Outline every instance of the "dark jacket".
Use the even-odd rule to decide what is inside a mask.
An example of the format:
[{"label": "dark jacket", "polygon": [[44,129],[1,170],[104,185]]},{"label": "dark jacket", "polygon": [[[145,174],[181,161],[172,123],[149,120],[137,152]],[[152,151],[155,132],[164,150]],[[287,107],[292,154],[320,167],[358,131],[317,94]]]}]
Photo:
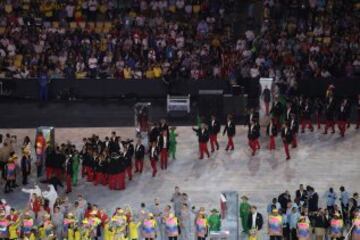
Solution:
[{"label": "dark jacket", "polygon": [[270,124],[271,126],[270,122],[267,127],[267,131],[266,132],[268,136],[272,136],[276,137],[278,133],[277,129],[276,124],[272,124],[271,129],[270,128]]},{"label": "dark jacket", "polygon": [[167,135],[166,140],[166,144],[164,144],[164,136],[161,135],[159,138],[158,144],[159,150],[164,149],[164,148],[167,149],[169,148],[169,138]]},{"label": "dark jacket", "polygon": [[159,128],[155,127],[154,127],[150,130],[149,137],[149,142],[157,142],[158,140],[159,134],[160,136],[160,132]]},{"label": "dark jacket", "polygon": [[149,150],[149,154],[150,160],[154,160],[158,161],[158,149],[156,146],[153,152],[153,148],[152,146]]},{"label": "dark jacket", "polygon": [[325,105],[325,110],[326,120],[331,121],[335,120],[334,119],[335,109],[335,99],[331,100],[333,101],[328,100],[326,106]]},{"label": "dark jacket", "polygon": [[295,134],[298,133],[299,129],[299,125],[297,120],[295,119],[291,119],[290,122],[290,129],[294,135]]},{"label": "dark jacket", "polygon": [[254,140],[258,138],[259,138],[260,134],[260,125],[257,123],[253,124],[255,125],[249,125],[248,132],[248,139],[250,140]]},{"label": "dark jacket", "polygon": [[145,149],[144,145],[140,144],[138,148],[138,145],[135,146],[135,159],[139,160],[143,160],[144,158],[145,153]]},{"label": "dark jacket", "polygon": [[313,112],[312,106],[310,104],[306,104],[306,102],[303,107],[302,105],[301,111],[303,119],[310,120],[311,120],[311,116]]},{"label": "dark jacket", "polygon": [[[261,214],[260,213],[256,213],[256,220],[255,225],[257,229],[257,230],[261,230],[263,225],[263,218]],[[248,216],[248,225],[251,229],[252,228],[253,222],[252,214],[251,212]]]},{"label": "dark jacket", "polygon": [[212,124],[212,120],[210,120],[208,127],[209,125],[209,134],[212,135],[217,135],[220,131],[220,123],[216,120],[215,119],[214,124]]},{"label": "dark jacket", "polygon": [[233,121],[231,121],[229,122],[231,123],[227,122],[223,131],[223,134],[227,133],[227,136],[232,137],[234,136],[236,132],[235,127],[235,125]]},{"label": "dark jacket", "polygon": [[193,128],[193,132],[194,131],[196,132],[198,137],[198,141],[201,143],[207,143],[209,140],[209,134],[208,130],[204,129],[204,130],[200,128],[201,129],[197,129]]},{"label": "dark jacket", "polygon": [[293,136],[292,132],[289,127],[288,129],[287,127],[287,131],[285,134],[285,129],[284,127],[281,131],[281,136],[284,142],[290,144],[292,142]]},{"label": "dark jacket", "polygon": [[263,90],[262,96],[263,94],[263,101],[267,103],[269,103],[271,100],[271,93],[270,89],[266,88]]}]

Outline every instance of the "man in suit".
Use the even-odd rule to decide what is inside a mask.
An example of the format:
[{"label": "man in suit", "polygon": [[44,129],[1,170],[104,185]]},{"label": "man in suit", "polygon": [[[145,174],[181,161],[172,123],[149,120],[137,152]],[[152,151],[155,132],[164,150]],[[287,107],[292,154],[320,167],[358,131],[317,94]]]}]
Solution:
[{"label": "man in suit", "polygon": [[246,123],[248,126],[252,124],[254,118],[255,119],[259,119],[259,112],[257,111],[253,108],[251,108],[248,114],[246,119]]},{"label": "man in suit", "polygon": [[273,118],[274,118],[274,122],[277,128],[280,129],[281,127],[280,122],[280,118],[283,112],[283,108],[281,103],[280,102],[277,97],[276,97],[271,109],[270,112],[271,113]]},{"label": "man in suit", "polygon": [[209,140],[209,133],[207,129],[205,124],[203,123],[202,123],[200,128],[199,129],[193,128],[193,132],[194,130],[197,134],[199,143],[199,149],[200,155],[199,159],[203,159],[205,153],[209,159],[210,155],[208,150],[207,145],[207,144]]},{"label": "man in suit", "polygon": [[156,142],[152,142],[152,144],[149,152],[149,156],[152,169],[152,177],[155,177],[157,172],[157,168],[158,154],[158,150]]},{"label": "man in suit", "polygon": [[149,139],[150,147],[154,142],[157,143],[158,139],[159,135],[160,137],[160,132],[158,123],[154,123],[151,128],[150,132],[149,133]]},{"label": "man in suit", "polygon": [[262,95],[265,107],[265,111],[266,115],[269,115],[269,107],[271,99],[271,92],[267,85],[266,84],[264,91],[263,89]]},{"label": "man in suit", "polygon": [[287,102],[285,119],[288,121],[290,121],[291,117],[291,114],[295,114],[296,110],[292,103],[293,102]]},{"label": "man in suit", "polygon": [[145,148],[143,144],[142,145],[140,137],[137,141],[135,148],[135,173],[140,172],[138,173],[142,173],[144,162]]},{"label": "man in suit", "polygon": [[224,136],[226,132],[227,134],[228,140],[226,148],[226,151],[230,150],[229,149],[233,151],[234,149],[233,137],[235,136],[235,125],[232,118],[232,115],[229,114],[227,118],[227,122],[224,129],[223,134]]},{"label": "man in suit", "polygon": [[286,155],[286,160],[290,160],[289,145],[290,144],[292,143],[292,137],[293,139],[292,132],[289,127],[289,122],[285,122],[287,123],[284,123],[281,131],[281,135],[284,147],[284,148]]},{"label": "man in suit", "polygon": [[249,145],[252,150],[252,156],[254,156],[256,152],[256,150],[260,148],[259,140],[258,139],[260,135],[260,126],[258,123],[256,118],[253,118],[252,121],[251,125],[249,125],[248,134]]},{"label": "man in suit", "polygon": [[301,206],[305,204],[306,204],[307,198],[307,193],[306,188],[305,190],[303,184],[300,184],[298,190],[296,190],[295,195],[297,200],[300,202]]},{"label": "man in suit", "polygon": [[338,120],[337,122],[341,137],[344,137],[345,135],[346,127],[347,121],[348,123],[348,118],[350,110],[350,106],[347,99],[345,97],[341,103],[338,110]]},{"label": "man in suit", "polygon": [[310,103],[309,99],[306,99],[305,102],[301,108],[301,132],[304,133],[306,124],[312,133],[314,129],[312,123],[311,119],[312,113],[312,107],[310,104]]},{"label": "man in suit", "polygon": [[290,117],[290,129],[292,133],[292,144],[291,142],[292,148],[296,148],[297,146],[297,134],[299,130],[299,126],[298,122],[296,118],[296,116],[293,112]]},{"label": "man in suit", "polygon": [[277,132],[277,128],[275,122],[274,124],[274,120],[273,117],[270,121],[270,122],[267,127],[267,135],[270,137],[269,148],[270,151],[276,149],[275,140],[276,137],[278,133]]},{"label": "man in suit", "polygon": [[217,120],[215,115],[213,113],[211,116],[211,121],[209,125],[210,143],[211,148],[211,152],[213,152],[215,151],[215,147],[213,146],[216,146],[216,150],[219,150],[219,146],[217,138],[217,136],[220,131],[220,124],[218,120]]},{"label": "man in suit", "polygon": [[165,128],[161,133],[160,137],[159,138],[158,146],[160,153],[160,162],[161,168],[162,170],[167,169],[168,156],[169,142],[167,131]]},{"label": "man in suit", "polygon": [[248,225],[250,228],[250,235],[257,236],[258,236],[258,232],[262,229],[263,223],[263,218],[261,214],[257,212],[257,207],[253,205],[252,207],[251,205],[251,213],[248,217]]},{"label": "man in suit", "polygon": [[332,134],[335,133],[334,120],[335,105],[335,101],[333,97],[333,96],[330,95],[327,100],[326,106],[325,108],[325,112],[326,122],[325,129],[323,134],[327,134],[329,128],[333,129],[332,130]]}]

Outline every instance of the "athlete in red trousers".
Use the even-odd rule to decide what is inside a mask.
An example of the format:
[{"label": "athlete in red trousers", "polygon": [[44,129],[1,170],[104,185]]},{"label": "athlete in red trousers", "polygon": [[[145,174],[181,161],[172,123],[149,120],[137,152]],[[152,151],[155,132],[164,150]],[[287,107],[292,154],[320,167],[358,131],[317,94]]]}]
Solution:
[{"label": "athlete in red trousers", "polygon": [[156,142],[153,142],[151,147],[149,151],[149,156],[152,169],[152,177],[155,177],[157,172],[158,153],[158,149],[156,145],[157,145]]},{"label": "athlete in red trousers", "polygon": [[207,144],[209,140],[209,133],[207,129],[205,124],[203,122],[200,129],[197,129],[193,128],[193,132],[194,130],[197,134],[199,143],[199,152],[200,154],[199,159],[203,159],[205,153],[209,159],[210,155],[208,150],[207,145]]},{"label": "athlete in red trousers", "polygon": [[224,129],[223,134],[224,136],[226,132],[227,134],[228,140],[227,145],[225,150],[228,151],[230,148],[230,150],[234,150],[234,146],[233,139],[235,135],[236,131],[235,129],[235,125],[232,118],[232,115],[229,114],[227,118],[227,122]]},{"label": "athlete in red trousers", "polygon": [[298,121],[296,120],[296,116],[293,112],[290,117],[290,127],[289,127],[292,133],[292,148],[296,148],[298,144],[297,143],[297,136],[299,129]]},{"label": "athlete in red trousers", "polygon": [[345,135],[346,127],[348,120],[348,118],[350,110],[350,106],[347,99],[344,99],[340,105],[338,111],[338,119],[337,123],[340,133],[341,137],[344,137]]},{"label": "athlete in red trousers", "polygon": [[141,140],[140,137],[137,141],[135,148],[135,173],[142,173],[143,169],[144,162],[145,148],[143,144],[142,145]]},{"label": "athlete in red trousers", "polygon": [[158,144],[158,148],[160,152],[160,166],[162,170],[167,169],[168,160],[168,156],[169,142],[167,130],[163,130],[159,138]]},{"label": "athlete in red trousers", "polygon": [[270,138],[269,146],[269,150],[274,150],[276,149],[275,138],[277,137],[277,133],[278,133],[276,125],[274,123],[274,119],[271,119],[270,122],[267,127],[267,134]]},{"label": "athlete in red trousers", "polygon": [[283,112],[283,108],[281,104],[278,100],[278,97],[275,97],[274,101],[271,108],[270,112],[274,120],[274,123],[279,130],[281,128],[280,119],[281,116]]},{"label": "athlete in red trousers", "polygon": [[357,103],[357,120],[356,129],[359,129],[360,125],[360,94],[358,94]]},{"label": "athlete in red trousers", "polygon": [[134,152],[134,148],[130,140],[127,140],[127,141],[123,143],[125,147],[124,162],[127,176],[128,176],[129,181],[133,180],[132,179],[132,159]]},{"label": "athlete in red trousers", "polygon": [[323,103],[320,98],[316,98],[318,99],[315,99],[314,109],[315,109],[316,118],[317,128],[320,129],[321,127],[321,118],[323,111],[324,106]]},{"label": "athlete in red trousers", "polygon": [[326,121],[325,129],[323,134],[327,134],[329,128],[333,129],[332,130],[332,133],[335,133],[335,129],[334,124],[335,126],[334,119],[335,105],[335,101],[333,97],[331,96],[329,96],[326,103],[325,113]]},{"label": "athlete in red trousers", "polygon": [[312,133],[314,129],[312,123],[312,118],[311,120],[312,114],[312,107],[310,104],[310,100],[308,99],[306,99],[304,104],[302,105],[304,106],[300,106],[301,108],[301,132],[304,133],[305,131],[306,125],[310,130]]},{"label": "athlete in red trousers", "polygon": [[66,193],[68,193],[72,192],[72,182],[73,166],[73,162],[71,154],[70,157],[67,158],[65,164],[66,181]]},{"label": "athlete in red trousers", "polygon": [[289,144],[293,143],[292,142],[292,132],[289,127],[289,123],[288,122],[284,124],[283,125],[281,132],[281,135],[283,143],[286,156],[286,160],[288,160],[292,157],[290,157],[289,148]]},{"label": "athlete in red trousers", "polygon": [[213,152],[215,151],[215,147],[216,145],[216,150],[219,150],[219,146],[217,138],[217,136],[220,131],[220,124],[218,120],[217,120],[215,115],[211,115],[211,120],[209,124],[209,132],[210,140],[211,152]]},{"label": "athlete in red trousers", "polygon": [[253,118],[252,121],[253,122],[249,125],[248,134],[249,145],[252,150],[252,156],[254,156],[256,152],[257,149],[260,149],[260,146],[258,138],[260,137],[260,127],[259,123],[258,123],[256,118]]}]

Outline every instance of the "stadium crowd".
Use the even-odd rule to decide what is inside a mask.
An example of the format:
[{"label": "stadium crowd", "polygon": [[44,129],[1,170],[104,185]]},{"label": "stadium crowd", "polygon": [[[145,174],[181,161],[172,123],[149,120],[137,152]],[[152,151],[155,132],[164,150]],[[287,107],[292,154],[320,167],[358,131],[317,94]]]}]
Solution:
[{"label": "stadium crowd", "polygon": [[96,78],[143,79],[164,78],[173,79],[179,76],[201,79],[207,77],[219,77],[235,82],[240,78],[274,77],[276,81],[286,83],[291,87],[296,88],[296,82],[303,78],[312,76],[326,78],[346,75],[351,76],[360,72],[359,46],[359,13],[360,5],[355,1],[318,1],[314,0],[290,1],[264,0],[263,22],[259,34],[254,27],[246,26],[247,30],[241,36],[236,36],[233,24],[229,18],[236,11],[234,1],[192,0],[168,0],[150,1],[142,0],[132,1],[128,7],[120,8],[114,0],[59,1],[55,0],[40,1],[17,0],[15,1],[2,1],[0,5],[0,77],[35,78],[45,72],[51,78]]}]

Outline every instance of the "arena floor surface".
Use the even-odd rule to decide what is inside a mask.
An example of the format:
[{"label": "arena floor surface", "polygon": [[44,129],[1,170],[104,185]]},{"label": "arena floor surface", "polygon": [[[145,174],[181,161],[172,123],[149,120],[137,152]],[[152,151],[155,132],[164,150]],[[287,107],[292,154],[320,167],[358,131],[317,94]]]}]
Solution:
[{"label": "arena floor surface", "polygon": [[[312,133],[299,134],[299,145],[297,149],[291,149],[292,160],[285,161],[285,156],[280,139],[277,139],[277,150],[271,154],[266,148],[267,137],[261,137],[261,150],[252,158],[247,143],[247,129],[243,126],[238,126],[235,141],[235,152],[225,152],[226,137],[220,136],[220,150],[211,155],[209,159],[199,160],[197,139],[195,134],[190,127],[178,127],[178,141],[177,160],[170,160],[168,171],[159,170],[157,178],[151,178],[150,162],[146,159],[145,172],[141,175],[135,175],[133,181],[127,183],[127,189],[123,191],[110,191],[107,187],[97,186],[81,180],[79,186],[75,187],[70,195],[71,200],[78,193],[82,193],[90,202],[95,203],[111,211],[117,206],[122,206],[129,204],[136,210],[142,201],[150,205],[155,197],[160,197],[162,204],[168,204],[175,185],[180,186],[181,191],[188,193],[194,206],[203,206],[207,208],[219,207],[219,200],[220,192],[224,190],[233,190],[238,191],[240,195],[247,195],[251,204],[257,205],[260,212],[266,214],[266,206],[273,197],[277,196],[287,188],[294,197],[294,192],[300,183],[314,186],[320,197],[320,207],[324,205],[324,193],[331,185],[337,192],[341,185],[345,185],[349,192],[360,191],[360,147],[360,130],[356,131],[352,125],[343,139],[337,134],[323,135],[319,129]],[[124,138],[128,137],[133,138],[135,133],[134,128],[125,127],[123,128],[59,128],[55,130],[56,141],[60,143],[70,140],[80,148],[82,137],[89,136],[94,133],[104,137],[115,131]],[[5,196],[1,191],[1,197],[5,197],[11,204],[17,207],[24,207],[28,199],[28,195],[18,191]],[[27,135],[34,139],[35,129],[0,129],[0,133],[9,133],[18,135],[18,146],[22,138]],[[36,181],[35,177],[31,177],[31,187]],[[20,145],[16,151],[20,155]]]}]

